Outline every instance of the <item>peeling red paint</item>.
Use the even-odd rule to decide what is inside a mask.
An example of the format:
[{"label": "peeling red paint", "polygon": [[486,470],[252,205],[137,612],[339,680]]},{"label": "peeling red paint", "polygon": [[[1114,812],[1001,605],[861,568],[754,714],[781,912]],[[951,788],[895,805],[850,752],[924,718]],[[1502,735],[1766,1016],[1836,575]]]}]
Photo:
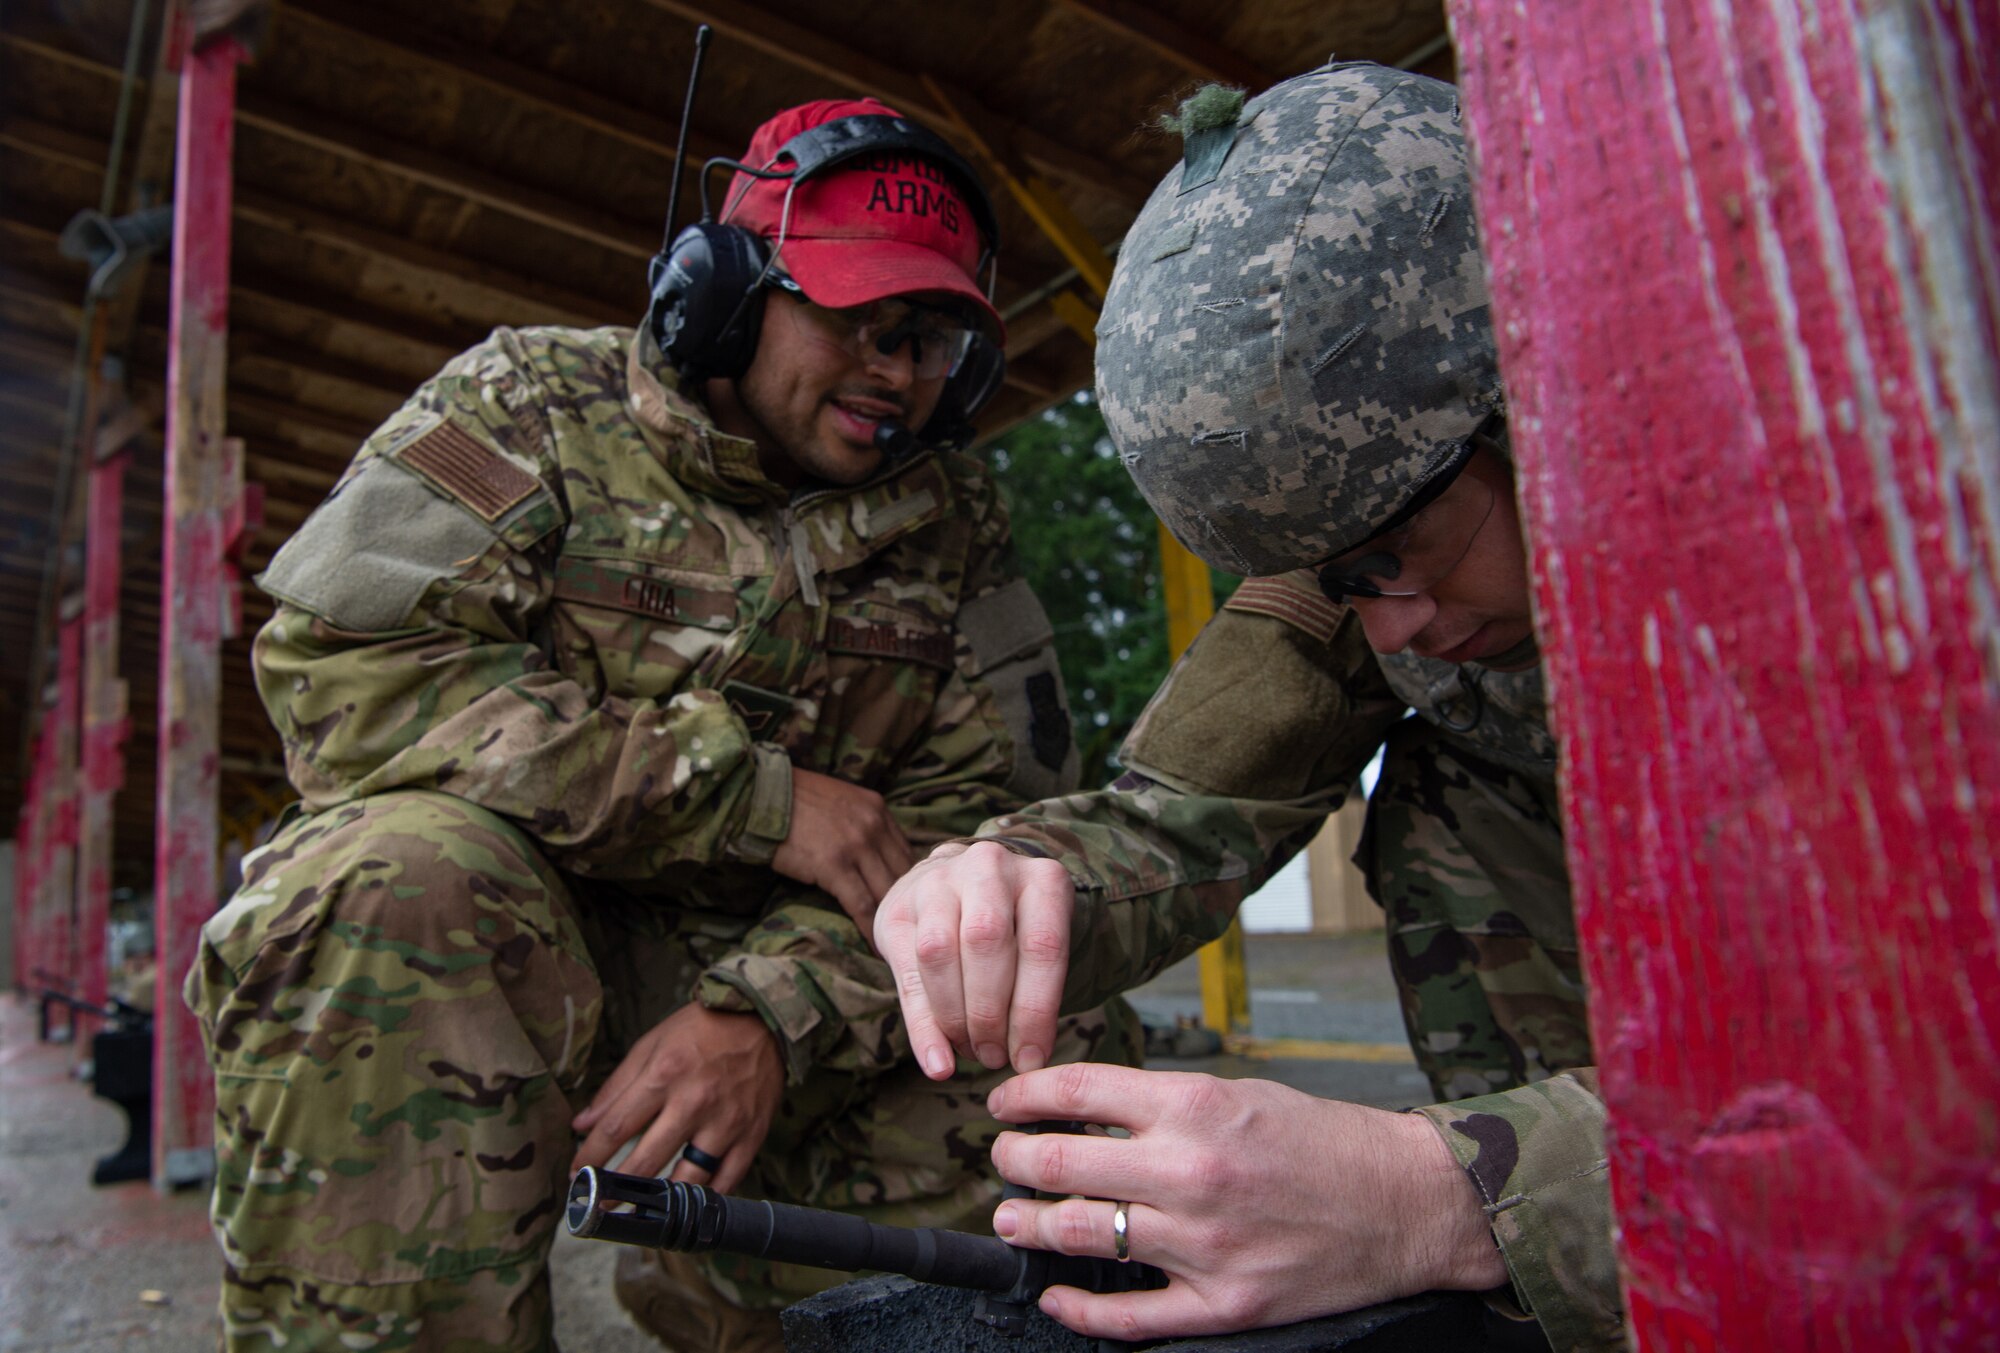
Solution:
[{"label": "peeling red paint", "polygon": [[220,660],[224,629],[225,453],[223,442],[235,76],[244,49],[232,36],[193,49],[182,68],[177,148],[168,381],[169,388],[155,877],[158,986],[155,1005],[154,1180],[162,1187],[187,1174],[176,1165],[211,1143],[212,1085],[198,1027],[180,999],[180,985],[198,950],[200,927],[217,907]]},{"label": "peeling red paint", "polygon": [[85,537],[84,658],[81,728],[81,816],[78,852],[79,940],[77,977],[81,998],[100,1008],[108,996],[106,949],[111,887],[113,797],[124,780],[124,744],[129,731],[123,684],[118,677],[118,600],[121,551],[123,475],[130,456],[121,452],[90,467]]},{"label": "peeling red paint", "polygon": [[19,818],[16,874],[16,981],[23,990],[39,990],[52,966],[51,907],[47,891],[53,845],[53,797],[51,793],[55,753],[56,721],[46,712],[34,736],[30,768]]},{"label": "peeling red paint", "polygon": [[1613,1187],[1633,1326],[1644,1348],[1986,1348],[2000,1320],[2000,596],[2000,118],[1993,105],[2000,22],[1993,6],[1634,0],[1511,5],[1451,0],[1479,187],[1556,723],[1563,738],[1570,859],[1612,1137]]},{"label": "peeling red paint", "polygon": [[73,618],[62,621],[58,632],[57,699],[49,713],[50,753],[43,790],[48,799],[42,881],[45,952],[42,958],[44,984],[77,995],[78,916],[77,911],[78,773],[82,624]]}]

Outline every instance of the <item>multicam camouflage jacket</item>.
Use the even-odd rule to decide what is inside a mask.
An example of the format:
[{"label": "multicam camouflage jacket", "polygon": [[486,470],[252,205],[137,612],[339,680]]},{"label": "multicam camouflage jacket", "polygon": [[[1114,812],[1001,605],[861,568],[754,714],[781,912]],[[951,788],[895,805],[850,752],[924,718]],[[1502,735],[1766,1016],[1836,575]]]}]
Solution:
[{"label": "multicam camouflage jacket", "polygon": [[[1045,802],[982,826],[979,836],[1064,864],[1078,887],[1065,1009],[1085,1007],[1139,984],[1222,933],[1241,902],[1306,844],[1344,799],[1391,730],[1412,708],[1477,757],[1552,784],[1557,762],[1537,669],[1515,674],[1369,651],[1356,615],[1325,600],[1310,572],[1246,581],[1175,667],[1138,721],[1120,754],[1128,772],[1106,789]],[[1561,1073],[1521,1086],[1516,1067],[1490,1066],[1484,1083],[1518,1086],[1424,1109],[1484,1196],[1518,1292],[1560,1350],[1621,1347],[1621,1314],[1604,1169],[1603,1112],[1586,1048]]]},{"label": "multicam camouflage jacket", "polygon": [[789,495],[760,471],[754,445],[723,434],[629,330],[503,329],[447,366],[367,441],[338,486],[258,580],[281,604],[254,647],[258,689],[285,742],[289,775],[311,811],[397,788],[445,791],[511,819],[591,895],[762,917],[740,949],[706,970],[696,995],[715,1008],[759,1011],[779,1034],[794,1080],[816,1063],[877,1072],[907,1052],[889,974],[828,897],[775,876],[768,863],[788,833],[794,765],[878,790],[919,849],[1075,782],[1076,760],[1046,617],[1014,567],[1005,511],[983,466],[956,452],[922,457],[861,486]]}]

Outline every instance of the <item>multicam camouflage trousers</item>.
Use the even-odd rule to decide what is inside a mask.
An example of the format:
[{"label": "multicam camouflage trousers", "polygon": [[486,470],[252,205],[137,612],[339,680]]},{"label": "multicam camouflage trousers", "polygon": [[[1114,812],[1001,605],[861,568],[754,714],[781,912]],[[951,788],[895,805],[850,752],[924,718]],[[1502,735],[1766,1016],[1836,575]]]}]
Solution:
[{"label": "multicam camouflage trousers", "polygon": [[[755,918],[650,906],[648,926],[552,867],[514,826],[459,799],[401,791],[293,821],[248,862],[243,888],[209,924],[186,993],[207,1034],[217,1085],[215,1226],[227,1259],[221,1307],[231,1350],[525,1350],[552,1347],[548,1261],[575,1144],[569,1121],[634,1040],[688,997],[699,971],[729,950]],[[1001,1077],[982,1072],[935,1085],[908,1064],[866,1081],[829,1071],[790,1088],[743,1193],[857,1212],[877,1221],[986,1230],[998,1188],[986,1153],[998,1126],[983,1113],[984,1092]],[[723,1301],[754,1309],[781,1305],[841,1279],[828,1273],[734,1260],[704,1273]],[[1056,1055],[1068,1060],[1136,1061],[1136,1023],[1120,1004],[1067,1022]]]},{"label": "multicam camouflage trousers", "polygon": [[1535,774],[1503,765],[1421,718],[1399,723],[1387,743],[1357,860],[1386,916],[1388,944],[1411,1046],[1440,1103],[1485,1095],[1593,1063],[1553,769]]}]

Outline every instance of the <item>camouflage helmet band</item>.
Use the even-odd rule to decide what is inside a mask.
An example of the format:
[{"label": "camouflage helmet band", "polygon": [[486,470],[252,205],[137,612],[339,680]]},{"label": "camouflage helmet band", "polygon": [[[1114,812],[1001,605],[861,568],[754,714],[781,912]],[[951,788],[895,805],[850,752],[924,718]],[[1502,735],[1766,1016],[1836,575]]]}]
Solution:
[{"label": "camouflage helmet band", "polygon": [[1244,575],[1276,574],[1336,556],[1388,527],[1441,472],[1462,461],[1474,433],[1500,406],[1499,383],[1455,92],[1443,83],[1365,63],[1349,62],[1283,82],[1245,104],[1221,156],[1212,140],[1162,181],[1124,241],[1099,328],[1098,395],[1112,437],[1142,492],[1183,544],[1215,565]]}]

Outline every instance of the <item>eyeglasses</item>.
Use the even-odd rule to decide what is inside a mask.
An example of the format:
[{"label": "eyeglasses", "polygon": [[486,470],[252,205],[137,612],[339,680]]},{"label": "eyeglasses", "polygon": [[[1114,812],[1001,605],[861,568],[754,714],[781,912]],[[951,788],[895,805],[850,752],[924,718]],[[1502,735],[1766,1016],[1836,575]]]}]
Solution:
[{"label": "eyeglasses", "polygon": [[1352,597],[1367,598],[1416,595],[1439,583],[1459,565],[1493,509],[1494,489],[1483,477],[1461,472],[1441,495],[1401,525],[1317,567],[1321,590],[1335,604]]},{"label": "eyeglasses", "polygon": [[908,343],[916,379],[928,380],[952,374],[969,350],[975,330],[963,312],[894,296],[855,307],[827,308],[807,299],[795,281],[779,273],[771,280],[794,303],[786,308],[799,332],[812,341],[835,348],[866,364],[880,357],[893,356]]}]

